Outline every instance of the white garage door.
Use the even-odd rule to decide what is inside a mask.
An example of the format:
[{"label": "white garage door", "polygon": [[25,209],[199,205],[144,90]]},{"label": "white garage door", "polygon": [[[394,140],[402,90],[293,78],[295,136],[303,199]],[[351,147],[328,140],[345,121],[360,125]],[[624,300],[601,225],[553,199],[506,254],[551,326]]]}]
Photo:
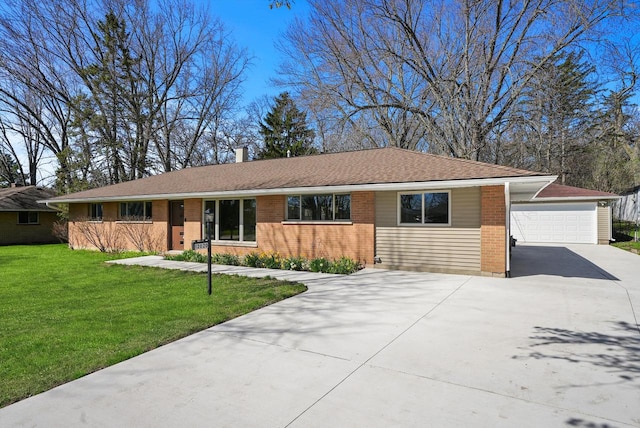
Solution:
[{"label": "white garage door", "polygon": [[558,243],[597,243],[597,218],[595,201],[585,203],[533,204],[511,204],[511,234],[520,242]]}]

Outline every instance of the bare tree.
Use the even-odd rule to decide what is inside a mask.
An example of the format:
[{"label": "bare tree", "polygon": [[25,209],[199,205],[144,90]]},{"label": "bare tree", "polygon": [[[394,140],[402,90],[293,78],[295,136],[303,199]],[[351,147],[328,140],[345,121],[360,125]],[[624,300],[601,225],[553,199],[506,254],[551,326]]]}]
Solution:
[{"label": "bare tree", "polygon": [[153,223],[141,221],[143,219],[130,218],[119,225],[125,238],[139,251],[144,252],[144,251],[157,252],[161,250],[163,246],[163,242],[166,242],[166,234],[158,233],[154,228]]},{"label": "bare tree", "polygon": [[76,242],[80,242],[80,248],[86,247],[90,248],[92,247],[102,252],[121,252],[124,248],[123,237],[121,231],[117,229],[117,225],[115,221],[96,222],[89,218],[79,218],[71,223],[79,235]]},{"label": "bare tree", "polygon": [[[32,3],[9,0],[0,5],[0,113],[6,126],[28,134],[26,143],[31,144],[36,141],[40,143],[57,158],[59,166],[58,173],[64,183],[61,190],[68,192],[71,172],[69,165],[70,151],[71,102],[75,81],[66,70],[58,54],[56,41],[47,36],[43,23],[48,23],[50,17],[43,16],[31,7]],[[35,162],[39,154],[34,150],[29,163]]]},{"label": "bare tree", "polygon": [[[21,183],[25,185],[34,185],[38,184],[37,172],[45,149],[42,132],[33,124],[37,121],[29,120],[32,114],[43,115],[43,106],[41,101],[34,97],[29,88],[21,88],[26,90],[21,96],[15,95],[14,99],[21,99],[20,104],[7,99],[0,105],[0,152],[13,159],[18,168]],[[21,158],[26,159],[26,168],[22,165]],[[16,95],[18,88],[9,89]],[[28,106],[27,112],[23,106]]]},{"label": "bare tree", "polygon": [[310,18],[306,21],[297,21],[286,34],[281,48],[288,58],[282,69],[283,78],[278,82],[295,86],[303,99],[317,98],[336,112],[343,123],[369,136],[368,126],[384,133],[385,139],[374,138],[370,143],[422,149],[469,159],[484,159],[490,151],[487,147],[508,122],[524,90],[535,75],[558,54],[574,44],[612,16],[623,13],[618,1],[588,2],[577,0],[528,0],[516,2],[493,0],[441,0],[426,2],[415,0],[346,0],[342,2],[312,1]]},{"label": "bare tree", "polygon": [[[18,113],[39,135],[43,145],[58,157],[64,191],[78,190],[69,183],[77,179],[85,186],[98,185],[134,179],[159,171],[166,171],[191,165],[191,155],[210,132],[233,111],[249,59],[244,51],[235,45],[221,23],[212,19],[204,8],[195,6],[187,0],[116,0],[105,2],[89,0],[56,0],[48,2],[24,2],[8,0],[0,8],[0,106],[17,118]],[[41,111],[34,111],[12,90],[16,87],[26,88],[43,102]],[[183,143],[177,147],[172,144],[178,138]]]}]

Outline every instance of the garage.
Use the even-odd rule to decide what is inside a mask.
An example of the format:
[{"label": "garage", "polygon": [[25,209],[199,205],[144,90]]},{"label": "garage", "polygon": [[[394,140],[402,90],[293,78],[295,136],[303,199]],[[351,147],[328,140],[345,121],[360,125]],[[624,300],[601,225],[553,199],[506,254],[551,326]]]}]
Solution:
[{"label": "garage", "polygon": [[510,220],[510,234],[520,243],[549,243],[570,244],[574,243],[589,244],[608,244],[612,237],[611,224],[611,213],[610,202],[620,197],[614,194],[552,183],[542,190],[532,201],[512,201]]},{"label": "garage", "polygon": [[549,243],[597,243],[597,204],[593,202],[583,202],[581,203],[551,203],[529,204],[513,204],[511,208],[511,233],[518,242]]}]

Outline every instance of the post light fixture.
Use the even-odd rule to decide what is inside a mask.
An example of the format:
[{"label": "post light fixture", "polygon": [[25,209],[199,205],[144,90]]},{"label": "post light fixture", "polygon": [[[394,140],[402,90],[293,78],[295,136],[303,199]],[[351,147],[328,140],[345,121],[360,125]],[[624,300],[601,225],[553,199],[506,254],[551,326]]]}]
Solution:
[{"label": "post light fixture", "polygon": [[212,295],[212,279],[211,256],[211,244],[212,226],[215,220],[214,214],[210,208],[207,208],[204,213],[204,218],[206,227],[207,241],[207,254],[208,276],[208,295]]}]

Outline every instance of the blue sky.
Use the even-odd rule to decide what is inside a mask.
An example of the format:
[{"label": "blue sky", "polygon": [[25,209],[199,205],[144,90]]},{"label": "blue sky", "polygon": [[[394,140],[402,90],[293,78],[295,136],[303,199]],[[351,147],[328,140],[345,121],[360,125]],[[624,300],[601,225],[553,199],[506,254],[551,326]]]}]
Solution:
[{"label": "blue sky", "polygon": [[216,0],[208,3],[210,13],[214,16],[220,18],[239,46],[245,47],[253,58],[252,65],[247,73],[244,88],[245,93],[242,105],[246,105],[262,95],[276,96],[286,88],[274,87],[268,80],[274,77],[282,58],[274,45],[281,35],[296,16],[303,17],[308,13],[309,7],[305,0],[295,0],[290,10],[285,7],[269,9],[270,0]]}]

